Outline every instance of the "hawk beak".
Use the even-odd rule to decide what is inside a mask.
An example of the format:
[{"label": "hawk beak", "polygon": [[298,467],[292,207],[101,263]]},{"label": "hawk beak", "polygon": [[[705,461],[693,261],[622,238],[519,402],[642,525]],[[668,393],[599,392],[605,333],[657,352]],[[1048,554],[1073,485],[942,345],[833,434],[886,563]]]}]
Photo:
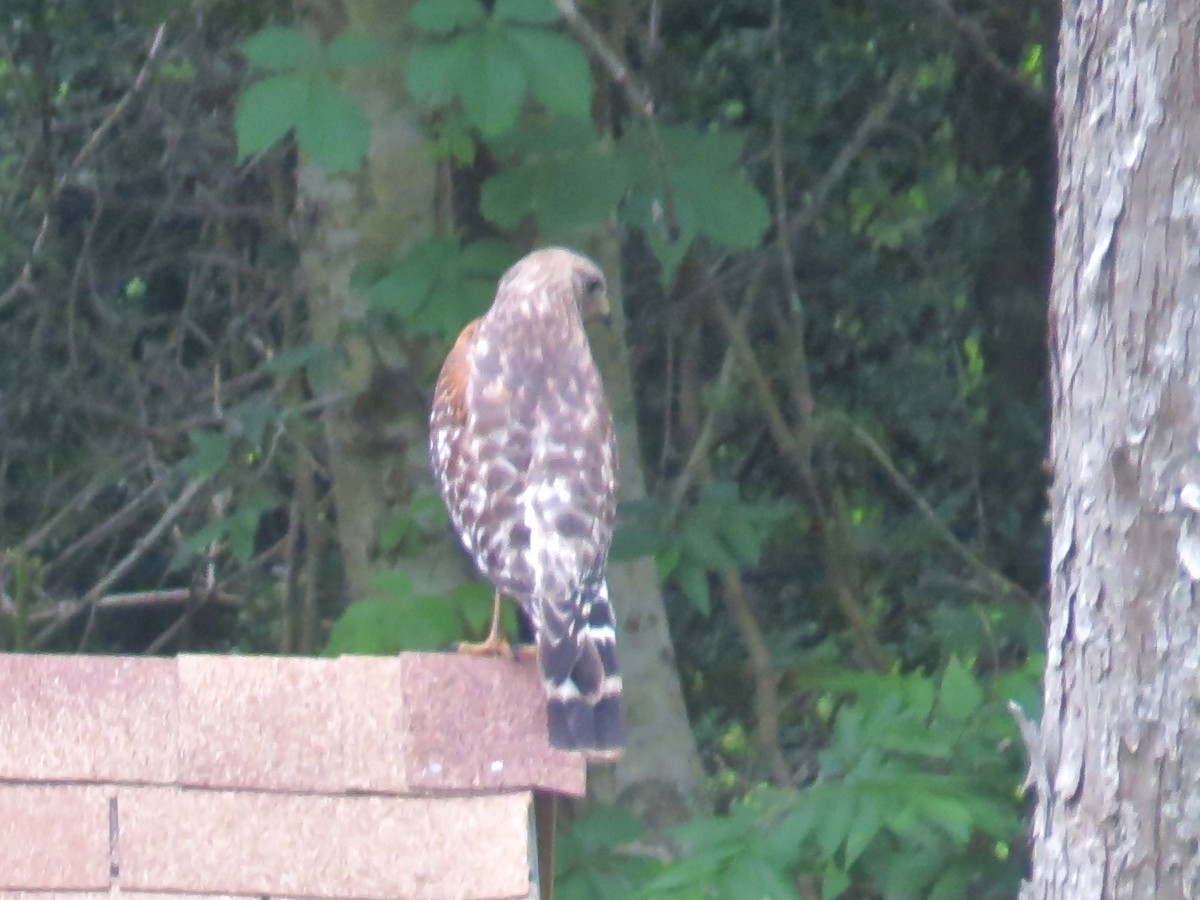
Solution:
[{"label": "hawk beak", "polygon": [[613,318],[611,304],[608,296],[605,291],[597,297],[593,313],[594,318],[599,321],[606,327],[611,326]]}]

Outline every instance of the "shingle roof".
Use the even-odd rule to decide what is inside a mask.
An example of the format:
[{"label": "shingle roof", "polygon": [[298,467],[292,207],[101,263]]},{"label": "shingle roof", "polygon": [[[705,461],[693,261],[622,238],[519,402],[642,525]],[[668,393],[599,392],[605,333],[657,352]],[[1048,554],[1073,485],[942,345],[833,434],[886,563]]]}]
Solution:
[{"label": "shingle roof", "polygon": [[0,899],[25,891],[105,893],[151,892],[158,898],[190,894],[346,898],[526,897],[529,893],[529,810],[534,789],[580,796],[586,787],[584,760],[547,746],[543,691],[531,664],[444,654],[405,654],[395,658],[344,657],[337,659],[217,656],[154,658],[0,655]]}]

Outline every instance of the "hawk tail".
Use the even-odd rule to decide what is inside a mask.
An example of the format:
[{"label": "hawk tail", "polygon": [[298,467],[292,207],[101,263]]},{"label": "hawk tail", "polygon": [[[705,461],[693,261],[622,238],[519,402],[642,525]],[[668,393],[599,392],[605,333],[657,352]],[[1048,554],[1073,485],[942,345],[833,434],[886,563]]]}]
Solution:
[{"label": "hawk tail", "polygon": [[584,586],[572,601],[566,629],[541,628],[538,639],[538,656],[548,695],[547,706],[550,744],[559,749],[582,752],[594,760],[613,761],[621,757],[626,740],[626,728],[622,680],[618,669],[615,641],[615,623],[606,583],[602,581],[598,586]]}]

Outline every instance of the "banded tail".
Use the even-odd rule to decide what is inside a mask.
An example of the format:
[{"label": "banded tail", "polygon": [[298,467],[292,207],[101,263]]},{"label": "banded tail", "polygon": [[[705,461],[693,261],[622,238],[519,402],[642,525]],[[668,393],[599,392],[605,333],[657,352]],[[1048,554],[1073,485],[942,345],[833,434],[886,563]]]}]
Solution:
[{"label": "banded tail", "polygon": [[[594,760],[614,761],[622,756],[626,741],[626,725],[622,682],[618,667],[615,642],[615,622],[605,580],[597,586],[583,586],[566,610],[545,611],[537,639],[539,661],[548,696],[547,705],[550,744],[559,749],[582,752]],[[565,623],[555,613],[566,612]]]}]

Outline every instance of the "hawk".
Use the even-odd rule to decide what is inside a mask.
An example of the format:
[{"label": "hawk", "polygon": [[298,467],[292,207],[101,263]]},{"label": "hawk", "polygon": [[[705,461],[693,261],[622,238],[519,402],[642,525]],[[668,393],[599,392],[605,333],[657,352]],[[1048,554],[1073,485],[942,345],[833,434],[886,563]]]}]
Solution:
[{"label": "hawk", "polygon": [[478,569],[495,587],[493,621],[485,642],[460,648],[475,653],[502,653],[506,645],[500,636],[501,596],[514,598],[533,625],[537,656],[546,689],[550,743],[561,749],[582,751],[597,759],[618,759],[625,742],[624,702],[615,649],[615,625],[605,574],[615,515],[617,451],[610,408],[583,327],[584,318],[609,312],[605,278],[593,261],[564,248],[544,248],[526,255],[502,276],[490,311],[464,328],[442,366],[435,390],[430,426],[432,468],[455,529]]}]

